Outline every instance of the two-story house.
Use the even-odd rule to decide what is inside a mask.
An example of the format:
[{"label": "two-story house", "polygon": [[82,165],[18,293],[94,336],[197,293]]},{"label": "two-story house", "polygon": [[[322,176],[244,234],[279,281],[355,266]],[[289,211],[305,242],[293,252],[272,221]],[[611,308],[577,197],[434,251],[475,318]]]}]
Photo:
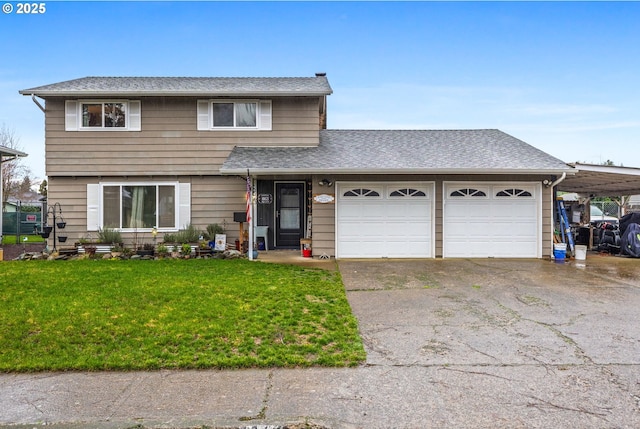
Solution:
[{"label": "two-story house", "polygon": [[174,232],[189,223],[202,228],[211,223],[226,224],[229,241],[239,236],[232,214],[245,210],[247,172],[253,184],[253,226],[267,226],[270,249],[299,248],[300,239],[311,233],[314,256],[355,257],[542,257],[552,254],[553,230],[553,181],[572,169],[563,162],[499,130],[326,130],[327,98],[333,91],[324,73],[313,77],[283,78],[89,77],[22,90],[21,94],[45,99],[46,166],[49,201],[61,204],[71,240],[105,227],[119,228],[126,237],[151,231]]}]

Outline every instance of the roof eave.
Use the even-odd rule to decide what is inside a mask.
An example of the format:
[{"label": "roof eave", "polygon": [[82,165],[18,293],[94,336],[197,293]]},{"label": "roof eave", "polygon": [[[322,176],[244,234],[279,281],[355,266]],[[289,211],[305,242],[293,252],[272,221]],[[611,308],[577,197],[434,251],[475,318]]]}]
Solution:
[{"label": "roof eave", "polygon": [[427,174],[431,175],[435,174],[440,175],[450,174],[454,175],[465,174],[492,175],[499,174],[522,175],[558,175],[565,173],[572,175],[576,173],[571,168],[563,169],[547,169],[543,170],[537,169],[435,169],[409,168],[387,169],[375,169],[361,168],[359,169],[347,168],[253,168],[248,167],[242,168],[221,168],[220,173],[224,175],[242,175],[246,174],[248,168],[251,174],[255,175],[284,174],[282,175],[305,174],[367,174],[371,175],[376,174]]},{"label": "roof eave", "polygon": [[[14,149],[4,146],[0,146],[0,157],[6,156],[10,156],[14,157],[13,160],[16,157],[27,157],[28,155],[27,153]],[[5,160],[2,162],[7,161],[11,161],[9,160]]]},{"label": "roof eave", "polygon": [[18,93],[25,96],[36,96],[41,98],[54,97],[151,97],[155,96],[172,97],[274,97],[299,96],[312,97],[319,97],[332,94],[332,91],[326,92],[280,91],[263,91],[241,92],[214,92],[192,91],[40,91],[22,90]]}]

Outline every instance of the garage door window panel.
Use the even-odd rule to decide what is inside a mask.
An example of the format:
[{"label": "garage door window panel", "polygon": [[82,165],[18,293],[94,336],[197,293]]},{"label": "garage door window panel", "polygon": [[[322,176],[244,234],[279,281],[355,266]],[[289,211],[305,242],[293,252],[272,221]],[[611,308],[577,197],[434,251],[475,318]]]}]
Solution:
[{"label": "garage door window panel", "polygon": [[378,191],[370,189],[364,188],[355,188],[344,192],[343,196],[346,197],[380,197],[380,193]]},{"label": "garage door window panel", "polygon": [[508,197],[525,198],[527,197],[532,198],[533,196],[531,192],[530,191],[516,188],[511,188],[509,189],[505,189],[501,190],[496,193],[496,197]]},{"label": "garage door window panel", "polygon": [[450,193],[451,198],[452,197],[487,197],[487,193],[484,191],[472,188],[465,188],[461,189],[455,190]]},{"label": "garage door window panel", "polygon": [[426,197],[427,195],[424,191],[416,189],[410,188],[404,188],[400,189],[397,189],[390,192],[389,196],[392,197]]}]

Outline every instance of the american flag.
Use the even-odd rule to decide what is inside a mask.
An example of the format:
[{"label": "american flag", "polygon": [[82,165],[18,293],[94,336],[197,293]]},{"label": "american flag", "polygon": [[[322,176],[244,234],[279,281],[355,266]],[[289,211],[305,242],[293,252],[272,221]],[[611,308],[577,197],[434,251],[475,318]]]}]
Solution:
[{"label": "american flag", "polygon": [[250,222],[251,218],[251,180],[248,172],[247,171],[246,186],[246,222]]}]

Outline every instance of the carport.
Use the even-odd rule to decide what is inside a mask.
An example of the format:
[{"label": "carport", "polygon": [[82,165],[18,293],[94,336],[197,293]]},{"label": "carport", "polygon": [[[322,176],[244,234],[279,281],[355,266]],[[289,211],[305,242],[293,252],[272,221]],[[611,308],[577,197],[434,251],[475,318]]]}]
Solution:
[{"label": "carport", "polygon": [[625,198],[631,195],[640,194],[640,168],[611,166],[589,164],[571,163],[570,166],[574,167],[576,171],[574,175],[569,176],[557,185],[557,190],[565,192],[575,192],[586,198],[590,198],[601,196]]},{"label": "carport", "polygon": [[574,163],[569,165],[576,169],[575,174],[567,177],[557,185],[556,191],[574,193],[580,196],[579,203],[584,206],[584,217],[581,224],[585,226],[581,231],[588,235],[582,243],[592,248],[594,244],[594,228],[591,223],[589,206],[592,198],[597,197],[612,197],[623,208],[632,195],[640,194],[640,168]]}]

